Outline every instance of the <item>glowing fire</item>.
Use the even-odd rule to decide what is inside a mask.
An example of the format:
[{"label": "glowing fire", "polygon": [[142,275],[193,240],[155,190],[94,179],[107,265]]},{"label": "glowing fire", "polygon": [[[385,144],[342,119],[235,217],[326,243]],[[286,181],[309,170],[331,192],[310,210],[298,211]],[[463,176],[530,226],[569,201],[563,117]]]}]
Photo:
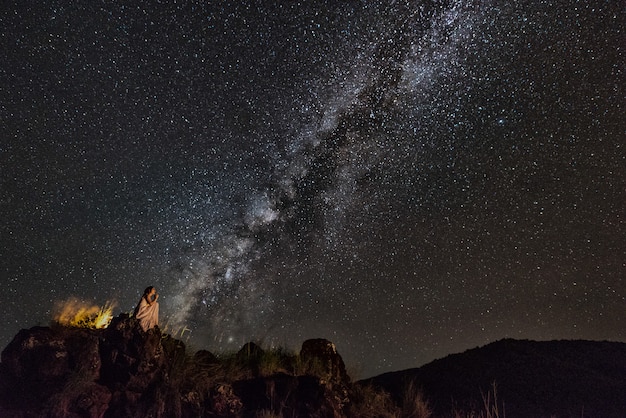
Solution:
[{"label": "glowing fire", "polygon": [[73,298],[57,304],[55,311],[54,320],[58,323],[65,326],[83,328],[92,328],[97,329],[106,328],[110,323],[113,317],[113,312],[114,304],[108,301],[102,306],[90,305],[76,298]]}]

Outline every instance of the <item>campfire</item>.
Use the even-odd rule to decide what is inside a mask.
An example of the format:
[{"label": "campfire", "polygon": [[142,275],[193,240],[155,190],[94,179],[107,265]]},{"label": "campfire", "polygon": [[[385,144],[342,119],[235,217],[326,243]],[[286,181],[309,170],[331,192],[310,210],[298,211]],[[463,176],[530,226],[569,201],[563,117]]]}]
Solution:
[{"label": "campfire", "polygon": [[72,298],[58,304],[55,308],[54,321],[61,325],[70,327],[99,329],[106,328],[110,323],[113,317],[113,312],[114,304],[107,301],[103,306],[91,305],[76,298]]}]

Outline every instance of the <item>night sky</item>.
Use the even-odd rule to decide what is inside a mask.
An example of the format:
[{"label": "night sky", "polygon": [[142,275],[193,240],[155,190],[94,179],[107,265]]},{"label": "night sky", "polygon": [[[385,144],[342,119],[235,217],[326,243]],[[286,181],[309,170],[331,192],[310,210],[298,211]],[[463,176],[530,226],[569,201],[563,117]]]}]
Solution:
[{"label": "night sky", "polygon": [[115,314],[132,311],[146,285],[155,285],[160,293],[161,327],[184,340],[192,350],[235,351],[248,340],[297,350],[305,339],[322,337],[333,341],[356,378],[407,368],[503,338],[626,340],[626,190],[625,9],[622,1],[400,1],[217,2],[5,1],[0,8],[0,304],[2,348],[22,328],[50,324],[56,304],[74,297],[95,305],[115,302]]}]

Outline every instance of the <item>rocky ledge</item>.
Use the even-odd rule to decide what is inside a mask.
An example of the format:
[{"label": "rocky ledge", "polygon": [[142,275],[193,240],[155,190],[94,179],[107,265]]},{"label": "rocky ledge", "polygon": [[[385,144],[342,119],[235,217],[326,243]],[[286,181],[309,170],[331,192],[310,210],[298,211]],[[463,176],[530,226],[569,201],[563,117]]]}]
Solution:
[{"label": "rocky ledge", "polygon": [[157,328],[144,332],[133,318],[123,315],[113,319],[108,328],[102,330],[73,328],[59,326],[37,327],[20,331],[2,353],[0,367],[0,416],[17,418],[36,417],[227,417],[284,416],[338,417],[346,415],[350,408],[351,384],[342,359],[331,342],[323,339],[306,340],[298,354],[286,353],[278,350],[266,351],[254,343],[246,343],[240,351],[231,355],[218,357],[205,349],[188,355],[184,343],[163,333]]}]

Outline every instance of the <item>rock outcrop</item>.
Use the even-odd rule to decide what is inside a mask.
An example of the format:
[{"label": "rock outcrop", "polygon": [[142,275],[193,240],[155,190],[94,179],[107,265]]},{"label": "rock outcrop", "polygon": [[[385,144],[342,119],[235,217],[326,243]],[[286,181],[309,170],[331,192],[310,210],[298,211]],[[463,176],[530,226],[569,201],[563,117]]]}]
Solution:
[{"label": "rock outcrop", "polygon": [[34,328],[21,331],[2,353],[0,373],[2,416],[100,417],[109,416],[175,416],[176,411],[170,411],[171,406],[161,403],[163,392],[174,390],[170,372],[178,358],[184,359],[184,346],[181,342],[162,335],[158,328],[143,332],[135,320],[123,315],[114,319],[109,327],[103,330],[72,328],[59,326]]},{"label": "rock outcrop", "polygon": [[303,362],[308,363],[314,367],[319,367],[319,373],[324,381],[332,384],[341,385],[346,385],[350,383],[350,378],[347,373],[343,359],[338,353],[334,344],[326,339],[310,339],[303,343],[300,353],[300,357]]},{"label": "rock outcrop", "polygon": [[349,403],[349,380],[343,361],[332,343],[326,340],[309,340],[304,343],[300,354],[270,353],[253,343],[247,343],[234,355],[221,358],[204,349],[187,356],[183,343],[163,333],[157,328],[144,332],[133,318],[120,314],[105,330],[84,329],[59,326],[37,327],[20,331],[2,353],[0,368],[0,416],[16,418],[37,417],[69,418],[170,417],[255,417],[264,411],[279,416],[344,417]]}]

